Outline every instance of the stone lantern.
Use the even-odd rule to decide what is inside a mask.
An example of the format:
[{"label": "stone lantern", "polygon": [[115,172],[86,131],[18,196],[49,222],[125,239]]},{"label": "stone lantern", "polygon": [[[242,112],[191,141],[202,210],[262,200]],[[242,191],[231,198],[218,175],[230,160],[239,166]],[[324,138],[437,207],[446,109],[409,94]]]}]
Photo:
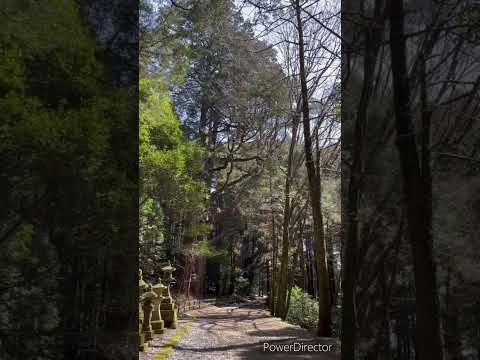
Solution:
[{"label": "stone lantern", "polygon": [[148,287],[148,284],[143,280],[142,271],[143,270],[139,269],[139,330],[138,335],[139,347],[140,351],[145,351],[148,347],[148,343],[145,338],[145,334],[143,332],[143,326],[144,320],[143,322],[144,314],[143,309],[142,309],[144,301],[143,294]]},{"label": "stone lantern", "polygon": [[167,287],[161,283],[161,279],[159,279],[157,284],[152,287],[152,291],[158,296],[153,300],[153,307],[152,316],[151,320],[152,328],[155,334],[162,334],[164,331],[164,321],[162,318],[161,309],[161,305],[163,297],[163,292]]},{"label": "stone lantern", "polygon": [[177,309],[175,305],[174,301],[171,296],[170,287],[175,281],[172,274],[176,269],[168,262],[168,264],[161,268],[163,275],[163,279],[166,284],[166,289],[163,289],[163,296],[160,307],[161,313],[161,317],[163,318],[165,326],[172,328],[176,328],[177,324]]},{"label": "stone lantern", "polygon": [[145,340],[148,341],[153,339],[153,331],[151,323],[152,313],[154,307],[153,300],[157,297],[156,293],[152,291],[151,285],[149,285],[147,291],[142,295],[143,305],[143,321],[142,330],[145,335]]}]

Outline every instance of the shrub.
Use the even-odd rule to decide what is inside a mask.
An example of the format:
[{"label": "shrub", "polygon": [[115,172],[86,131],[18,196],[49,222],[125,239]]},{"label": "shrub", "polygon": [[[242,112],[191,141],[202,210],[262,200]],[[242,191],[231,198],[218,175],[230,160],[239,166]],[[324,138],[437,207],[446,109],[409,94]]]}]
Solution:
[{"label": "shrub", "polygon": [[291,323],[295,324],[308,329],[312,329],[316,328],[318,320],[318,312],[319,310],[317,301],[307,293],[303,292],[304,291],[300,288],[296,286],[292,288],[291,296],[290,305],[286,320]]}]

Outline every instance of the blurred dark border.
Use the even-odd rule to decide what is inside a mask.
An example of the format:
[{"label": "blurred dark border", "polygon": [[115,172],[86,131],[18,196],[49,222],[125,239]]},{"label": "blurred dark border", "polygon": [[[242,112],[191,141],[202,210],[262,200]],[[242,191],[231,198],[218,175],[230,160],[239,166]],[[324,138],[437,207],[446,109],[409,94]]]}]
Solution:
[{"label": "blurred dark border", "polygon": [[344,0],[342,4],[342,218],[343,232],[342,325],[342,360],[365,359],[417,360],[442,359],[478,359],[480,355],[480,271],[478,234],[480,194],[480,91],[480,7],[478,1],[418,1],[398,0],[352,1]]},{"label": "blurred dark border", "polygon": [[138,48],[138,0],[47,0],[35,2],[24,0],[5,0],[0,3],[0,316],[0,356],[1,360],[56,359],[134,359],[138,357]]}]

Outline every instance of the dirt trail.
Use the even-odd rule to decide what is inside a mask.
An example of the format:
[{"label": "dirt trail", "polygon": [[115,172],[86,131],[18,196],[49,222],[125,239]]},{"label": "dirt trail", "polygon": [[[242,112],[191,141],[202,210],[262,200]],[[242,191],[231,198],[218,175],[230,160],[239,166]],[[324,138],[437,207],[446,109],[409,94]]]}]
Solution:
[{"label": "dirt trail", "polygon": [[[340,358],[339,346],[331,339],[324,339],[316,337],[306,330],[271,317],[263,305],[254,303],[234,306],[213,306],[189,312],[190,320],[182,320],[177,331],[169,330],[169,334],[152,342],[148,353],[142,354],[140,360],[166,359],[171,360],[230,360],[253,359],[308,359],[335,360]],[[305,352],[283,351],[270,352],[264,350],[264,343],[268,343],[271,347],[291,344],[291,350],[294,344],[315,347],[316,351]],[[161,352],[162,356],[158,356]]]}]

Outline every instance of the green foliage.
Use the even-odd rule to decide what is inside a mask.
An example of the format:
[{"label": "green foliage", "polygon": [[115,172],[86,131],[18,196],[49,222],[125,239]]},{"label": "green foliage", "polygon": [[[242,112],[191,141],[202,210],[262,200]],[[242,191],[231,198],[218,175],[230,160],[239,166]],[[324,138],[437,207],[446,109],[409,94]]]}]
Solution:
[{"label": "green foliage", "polygon": [[215,250],[215,254],[213,257],[213,261],[214,261],[220,264],[221,266],[220,265],[221,272],[228,272],[230,268],[230,254],[227,248],[223,248]]},{"label": "green foliage", "polygon": [[204,222],[204,206],[207,199],[207,188],[202,176],[203,172],[205,151],[196,141],[187,139],[171,100],[171,87],[181,82],[185,73],[184,45],[179,42],[176,35],[167,37],[159,46],[157,39],[168,34],[170,27],[175,26],[178,17],[167,8],[160,7],[162,11],[149,1],[142,1],[140,55],[141,68],[139,88],[140,93],[139,118],[140,221],[140,262],[146,273],[154,273],[159,264],[176,253],[185,250],[185,254],[204,256],[210,256],[211,251],[201,240],[183,250],[183,242],[191,243],[206,235],[211,229]]},{"label": "green foliage", "polygon": [[[31,225],[24,225],[15,233],[15,238],[8,242],[0,256],[0,262],[2,266],[0,273],[2,280],[2,291],[0,307],[3,318],[2,320],[18,329],[29,329],[32,320],[37,323],[37,328],[48,331],[54,329],[59,323],[58,309],[52,301],[57,299],[50,294],[57,286],[55,277],[58,271],[57,261],[53,247],[46,244],[36,244],[39,240],[34,238],[35,234]],[[30,316],[26,317],[21,315],[28,309]],[[45,260],[51,262],[46,265]]]},{"label": "green foliage", "polygon": [[195,206],[205,198],[205,185],[198,178],[202,168],[203,150],[196,142],[187,140],[183,136],[179,121],[172,107],[167,91],[152,80],[142,79],[140,83],[140,89],[144,98],[140,105],[140,167],[142,179],[142,189],[147,194],[158,193],[160,202],[167,202],[171,205],[181,199],[190,206],[192,211],[196,210]]},{"label": "green foliage", "polygon": [[141,233],[142,237],[147,237],[151,239],[155,242],[159,244],[163,241],[162,213],[161,209],[153,198],[147,198],[142,202],[140,203],[139,210]]},{"label": "green foliage", "polygon": [[169,212],[188,214],[193,214],[201,211],[206,197],[206,190],[204,182],[200,179],[203,163],[203,150],[196,142],[185,139],[178,119],[171,104],[166,87],[160,82],[148,79],[141,79],[140,84],[141,97],[140,108],[139,143],[139,162],[141,182],[141,199],[142,207],[141,228],[143,232],[154,229],[158,230],[162,217],[162,209],[168,208]]},{"label": "green foliage", "polygon": [[204,240],[196,242],[192,246],[192,252],[195,256],[199,256],[212,257],[218,255],[218,253],[213,247],[208,240]]},{"label": "green foliage", "polygon": [[139,40],[140,56],[140,74],[142,78],[156,78],[161,77],[166,78],[173,84],[179,84],[183,81],[188,69],[190,50],[185,41],[182,41],[185,35],[181,22],[181,17],[177,8],[166,2],[159,2],[155,0],[141,0],[139,6],[140,11],[139,28],[140,35]]},{"label": "green foliage", "polygon": [[337,224],[341,224],[341,212],[340,189],[340,183],[339,179],[328,178],[324,178],[322,181],[322,207],[324,216],[332,222]]},{"label": "green foliage", "polygon": [[316,328],[318,321],[318,302],[314,299],[307,293],[303,292],[301,288],[294,286],[291,291],[290,307],[289,308],[286,320],[291,323],[295,324],[308,329],[312,329]]},{"label": "green foliage", "polygon": [[190,235],[194,237],[200,237],[208,235],[212,230],[213,228],[214,227],[210,224],[205,223],[201,223],[192,227],[191,232],[190,230]]},{"label": "green foliage", "polygon": [[245,294],[250,282],[249,281],[249,280],[242,275],[240,275],[235,278],[236,285],[236,289],[237,287],[239,293],[244,294]]},{"label": "green foliage", "polygon": [[[33,328],[39,333],[36,337],[27,336],[22,341],[22,347],[15,349],[14,358],[26,358],[31,354],[40,350],[46,358],[55,352],[55,339],[48,334],[60,325],[60,317],[59,308],[56,303],[59,299],[57,279],[59,267],[54,248],[47,244],[39,244],[38,236],[31,225],[23,225],[4,246],[0,254],[0,262],[2,266],[0,272],[0,324],[2,328],[14,331],[24,331],[28,334]],[[8,350],[11,339],[6,337],[2,345]]]}]

